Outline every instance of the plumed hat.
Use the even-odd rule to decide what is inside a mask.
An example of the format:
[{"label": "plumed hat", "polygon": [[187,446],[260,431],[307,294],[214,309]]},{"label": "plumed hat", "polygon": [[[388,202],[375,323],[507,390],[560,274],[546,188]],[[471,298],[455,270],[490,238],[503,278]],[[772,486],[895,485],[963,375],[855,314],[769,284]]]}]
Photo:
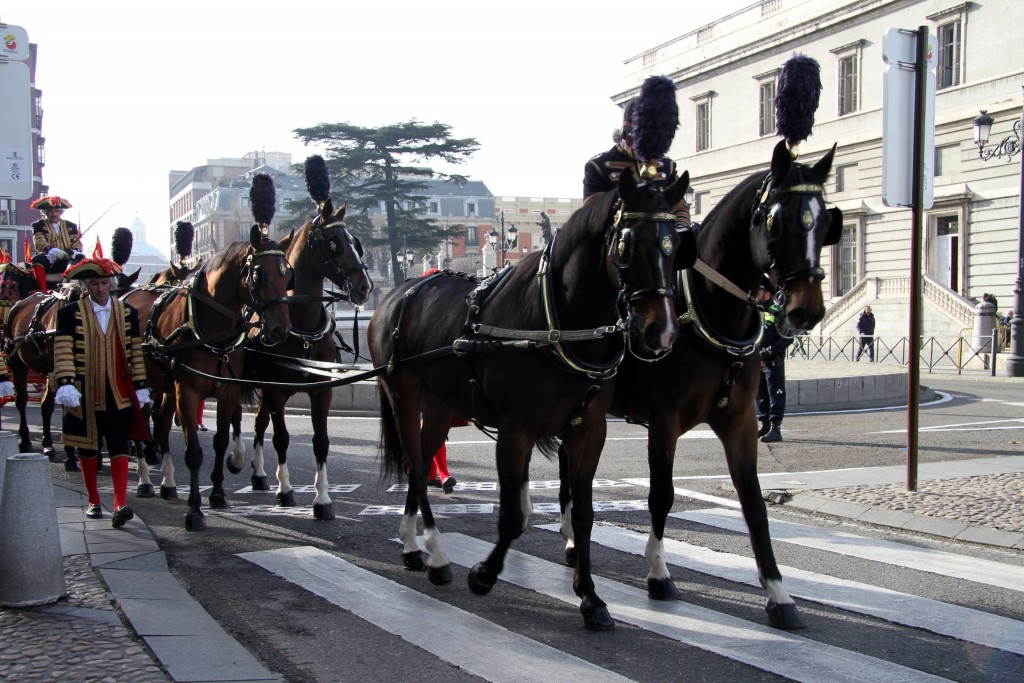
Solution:
[{"label": "plumed hat", "polygon": [[41,197],[30,204],[32,209],[46,210],[55,209],[65,209],[72,208],[72,205],[67,200],[55,195]]},{"label": "plumed hat", "polygon": [[785,62],[779,77],[775,101],[776,127],[777,133],[785,139],[795,158],[798,144],[810,136],[822,88],[820,77],[820,66],[817,61],[804,55],[795,55]]},{"label": "plumed hat", "polygon": [[189,258],[192,254],[194,238],[194,227],[192,223],[187,221],[177,221],[173,235],[174,239],[175,249],[181,259]]},{"label": "plumed hat", "polygon": [[[626,107],[630,113],[633,132],[633,154],[641,166],[641,176],[646,180],[654,179],[656,173],[657,163],[669,150],[679,124],[679,115],[675,83],[665,76],[651,76],[644,81],[641,87],[639,97]],[[625,119],[622,126],[625,130]]]},{"label": "plumed hat", "polygon": [[266,235],[266,231],[273,219],[276,208],[276,192],[274,183],[269,174],[258,173],[253,176],[250,191],[250,207],[256,223]]},{"label": "plumed hat", "polygon": [[83,279],[99,277],[111,277],[122,272],[121,267],[112,260],[104,258],[97,259],[85,259],[69,267],[63,274],[65,279]]},{"label": "plumed hat", "polygon": [[111,257],[114,262],[123,267],[126,262],[130,259],[132,253],[134,240],[132,231],[125,227],[119,227],[114,229],[111,241]]}]

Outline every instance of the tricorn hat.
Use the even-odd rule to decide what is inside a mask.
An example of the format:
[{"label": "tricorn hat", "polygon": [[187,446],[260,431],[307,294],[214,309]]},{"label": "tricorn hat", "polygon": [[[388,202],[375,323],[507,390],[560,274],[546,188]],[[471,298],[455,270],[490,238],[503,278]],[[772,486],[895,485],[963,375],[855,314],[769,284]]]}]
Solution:
[{"label": "tricorn hat", "polygon": [[104,258],[97,259],[85,259],[71,266],[65,271],[63,275],[65,279],[83,279],[99,277],[111,277],[122,272],[121,268],[117,263],[112,260]]},{"label": "tricorn hat", "polygon": [[72,208],[72,205],[67,200],[55,195],[42,197],[32,202],[30,206],[34,209],[46,210],[55,209],[65,209]]}]

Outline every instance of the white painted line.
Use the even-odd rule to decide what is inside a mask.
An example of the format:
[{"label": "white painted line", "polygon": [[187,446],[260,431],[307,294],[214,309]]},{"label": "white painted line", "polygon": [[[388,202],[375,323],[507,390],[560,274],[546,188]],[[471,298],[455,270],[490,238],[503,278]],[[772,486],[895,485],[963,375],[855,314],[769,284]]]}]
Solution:
[{"label": "white painted line", "polygon": [[[1024,592],[1024,568],[1012,565],[935,550],[920,548],[884,540],[870,538],[839,531],[772,519],[770,523],[771,537],[775,540],[883,563],[966,580],[982,584]],[[723,509],[670,513],[671,517],[747,534],[747,528],[739,510]]]},{"label": "white painted line", "polygon": [[[435,516],[444,515],[471,514],[492,514],[494,510],[494,504],[458,504],[432,505],[431,510]],[[367,515],[405,515],[405,505],[376,505],[364,508],[359,514],[360,516]]]},{"label": "white painted line", "polygon": [[[595,576],[598,594],[607,604],[613,618],[685,644],[797,681],[839,683],[940,681],[944,679],[880,659],[822,643],[680,601],[651,601],[644,590]],[[573,569],[511,550],[507,556],[501,580],[535,591],[577,607],[580,599],[572,591]],[[450,559],[460,565],[470,567],[490,552],[492,545],[461,534],[445,534],[445,550]]]},{"label": "white painted line", "polygon": [[343,609],[349,611],[384,631],[393,634],[470,673],[489,681],[555,680],[620,681],[630,680],[615,673],[513,632],[474,615],[357,567],[324,551],[307,546],[238,554],[238,556],[259,566]]},{"label": "white painted line", "polygon": [[[1024,429],[1024,418],[992,420],[941,425],[926,427],[919,427],[919,433],[933,433],[958,432],[1009,430]],[[871,432],[867,434],[883,434],[906,433],[906,428],[899,429]]]},{"label": "white painted line", "polygon": [[[454,491],[498,491],[498,482],[461,482],[455,485]],[[600,479],[595,479],[592,483],[593,488],[603,488],[626,487],[635,485],[627,481]],[[557,490],[561,483],[557,480],[542,480],[538,481],[529,481],[529,490]],[[392,484],[386,491],[390,493],[395,492],[408,492],[408,483]]]},{"label": "white painted line", "polygon": [[[1024,655],[1024,623],[972,609],[874,586],[780,565],[786,589],[793,596],[845,610],[877,617],[885,620],[1005,651]],[[687,543],[666,538],[664,542],[666,563],[742,584],[759,587],[756,564],[754,558],[716,551]],[[621,527],[601,523],[594,526],[592,541],[606,547],[644,557],[647,536]],[[559,534],[559,524],[546,524],[536,527]]]},{"label": "white painted line", "polygon": [[[360,484],[349,484],[345,485],[330,485],[328,488],[328,494],[344,494],[351,493],[359,488]],[[276,494],[277,482],[269,484],[271,489],[267,491],[254,491],[250,485],[234,492],[237,494],[261,494],[265,493]],[[292,488],[293,493],[304,494],[317,494],[315,485],[299,485]]]}]

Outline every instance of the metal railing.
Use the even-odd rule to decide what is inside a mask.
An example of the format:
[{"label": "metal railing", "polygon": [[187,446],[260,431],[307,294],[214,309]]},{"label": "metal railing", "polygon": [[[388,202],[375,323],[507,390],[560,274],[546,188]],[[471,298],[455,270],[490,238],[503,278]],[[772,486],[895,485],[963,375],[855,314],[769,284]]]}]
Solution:
[{"label": "metal railing", "polygon": [[[972,336],[962,336],[947,338],[930,337],[922,339],[920,350],[920,366],[930,373],[942,369],[955,370],[958,375],[970,367],[991,371],[995,376],[996,356],[1007,348],[1010,340],[1001,324],[993,330],[991,337],[980,344],[975,344]],[[830,361],[856,361],[861,339],[855,335],[850,337],[802,335],[796,337],[787,352],[789,358]],[[910,343],[907,337],[895,339],[876,336],[873,340],[874,362],[907,366],[910,353]],[[866,348],[861,360],[867,360],[868,353]]]}]

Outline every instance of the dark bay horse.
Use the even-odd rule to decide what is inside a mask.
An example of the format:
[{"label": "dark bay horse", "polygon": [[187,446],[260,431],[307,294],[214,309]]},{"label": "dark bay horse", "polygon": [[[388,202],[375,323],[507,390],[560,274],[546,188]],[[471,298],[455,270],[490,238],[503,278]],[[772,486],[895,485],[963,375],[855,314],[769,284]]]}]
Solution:
[{"label": "dark bay horse", "polygon": [[[792,599],[785,590],[771,545],[766,508],[757,474],[758,443],[754,404],[760,378],[757,348],[762,329],[761,315],[752,296],[767,273],[776,289],[784,321],[780,326],[790,334],[814,327],[824,315],[820,249],[840,241],[843,217],[838,209],[825,207],[823,186],[832,165],[835,147],[813,166],[795,162],[783,141],[775,147],[770,173],[754,173],[726,195],[707,216],[698,233],[698,263],[695,269],[679,275],[680,334],[669,356],[650,364],[628,359],[620,370],[611,414],[649,424],[648,455],[650,470],[649,504],[652,526],[645,553],[649,563],[648,592],[654,599],[673,599],[679,595],[664,559],[663,542],[666,519],[674,501],[673,464],[678,438],[700,423],[708,423],[723,445],[729,472],[741,503],[760,577],[768,595],[767,612],[773,626],[796,629],[804,624]],[[563,478],[560,503],[574,515],[580,506],[568,507],[570,489]],[[571,562],[571,539],[567,539],[567,561]]]},{"label": "dark bay horse", "polygon": [[669,350],[676,333],[672,285],[679,241],[671,211],[689,184],[687,173],[663,192],[637,183],[628,169],[622,173],[616,190],[594,197],[574,213],[543,252],[530,253],[517,267],[504,269],[484,283],[448,272],[406,282],[389,294],[373,316],[367,333],[374,367],[389,367],[380,380],[382,475],[405,474],[409,479],[409,492],[400,531],[406,568],[424,569],[416,541],[416,509],[422,510],[429,580],[437,585],[451,582],[451,570],[427,498],[428,457],[442,445],[454,414],[497,429],[496,458],[500,488],[499,540],[489,557],[469,571],[469,588],[485,595],[497,581],[508,549],[525,528],[530,509],[528,468],[533,447],[552,457],[558,436],[568,457],[567,475],[580,511],[572,520],[580,545],[573,585],[587,629],[604,630],[614,626],[606,606],[597,594],[591,574],[588,542],[593,522],[591,507],[592,483],[606,436],[606,413],[612,399],[614,374],[625,351],[625,334],[617,321],[625,320],[635,344],[654,357]]},{"label": "dark bay horse", "polygon": [[[334,339],[335,319],[324,305],[324,278],[328,279],[344,293],[344,298],[358,307],[368,299],[374,285],[361,259],[362,247],[344,225],[345,206],[334,212],[329,199],[320,203],[318,215],[281,243],[297,274],[288,305],[292,328],[287,340],[270,350],[255,337],[247,345],[246,378],[264,383],[259,390],[260,398],[255,420],[252,485],[254,490],[267,490],[267,479],[263,469],[263,446],[267,426],[273,421],[273,445],[277,455],[277,505],[292,507],[295,501],[287,466],[289,438],[285,417],[285,403],[293,394],[303,391],[309,395],[313,435],[312,444],[317,466],[313,512],[316,520],[334,519],[332,502],[328,494],[327,459],[330,444],[327,426],[333,391],[329,378],[337,378],[338,348]],[[302,387],[319,382],[322,386]]]},{"label": "dark bay horse", "polygon": [[[50,292],[39,291],[37,281],[30,277],[22,277],[24,295],[8,310],[3,331],[3,348],[8,357],[8,364],[15,391],[15,404],[19,413],[19,452],[32,451],[30,431],[27,423],[28,381],[30,371],[45,379],[53,370],[53,345],[57,310],[63,305],[79,299],[83,295],[78,283],[68,283]],[[52,418],[54,411],[54,392],[47,381],[40,403],[42,430],[41,446],[43,453],[53,461],[56,457],[52,434]],[[131,289],[140,274],[139,270],[132,274],[117,274],[112,295],[118,295]],[[76,471],[78,467],[75,449],[67,446],[65,468],[70,471]]]},{"label": "dark bay horse", "polygon": [[[203,457],[196,427],[197,402],[212,395],[217,398],[217,428],[213,441],[215,453],[210,504],[214,508],[228,507],[223,485],[223,467],[229,439],[230,421],[240,400],[240,385],[218,380],[241,377],[244,372],[244,343],[250,328],[242,308],[249,307],[256,312],[261,333],[269,344],[283,342],[291,328],[285,296],[294,273],[279,245],[267,237],[264,219],[257,218],[248,242],[235,243],[221,250],[183,285],[139,288],[122,298],[137,309],[144,332],[144,344],[148,382],[154,390],[174,399],[174,407],[180,417],[186,444],[185,461],[190,473],[190,488],[185,525],[189,531],[207,528],[201,506],[199,475]],[[174,411],[166,408],[159,412],[154,438],[160,442],[165,454]],[[170,457],[164,457],[165,481],[174,479]]]}]

